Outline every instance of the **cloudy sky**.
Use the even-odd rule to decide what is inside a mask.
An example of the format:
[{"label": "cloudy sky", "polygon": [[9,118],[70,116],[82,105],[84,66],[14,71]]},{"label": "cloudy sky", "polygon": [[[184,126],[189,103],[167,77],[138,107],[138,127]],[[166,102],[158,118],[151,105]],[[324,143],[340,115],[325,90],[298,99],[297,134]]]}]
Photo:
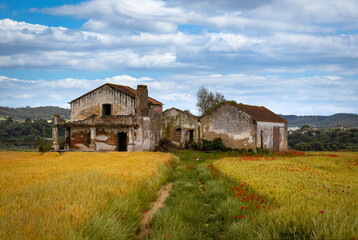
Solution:
[{"label": "cloudy sky", "polygon": [[199,0],[50,0],[0,0],[0,105],[13,107],[54,105],[69,108],[67,102],[107,82],[135,87],[138,83],[148,85],[150,96],[164,103],[165,108],[176,107],[198,113],[196,106],[196,91],[203,85],[211,90],[220,92],[228,99],[246,104],[264,106],[277,113],[304,115],[330,115],[336,113],[358,113],[358,0]]}]

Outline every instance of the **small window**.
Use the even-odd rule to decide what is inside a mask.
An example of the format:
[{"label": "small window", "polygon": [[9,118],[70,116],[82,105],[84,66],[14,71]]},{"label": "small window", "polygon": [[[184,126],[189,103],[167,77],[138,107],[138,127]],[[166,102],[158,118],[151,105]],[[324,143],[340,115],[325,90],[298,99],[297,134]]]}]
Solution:
[{"label": "small window", "polygon": [[111,114],[111,104],[103,104],[102,107],[102,115],[105,116],[110,116]]}]

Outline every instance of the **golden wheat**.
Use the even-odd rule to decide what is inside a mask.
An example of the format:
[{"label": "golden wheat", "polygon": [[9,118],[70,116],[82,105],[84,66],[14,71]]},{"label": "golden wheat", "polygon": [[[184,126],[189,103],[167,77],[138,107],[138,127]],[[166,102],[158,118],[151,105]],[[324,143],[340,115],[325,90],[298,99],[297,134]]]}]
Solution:
[{"label": "golden wheat", "polygon": [[[293,237],[327,239],[350,239],[357,236],[358,196],[357,192],[358,182],[358,153],[324,153],[320,152],[310,156],[296,157],[292,158],[286,157],[267,158],[261,157],[227,158],[218,161],[214,164],[221,172],[242,184],[257,196],[261,196],[260,200],[253,199],[251,211],[260,211],[261,213],[252,223],[253,227],[251,236],[255,236],[255,231],[267,232],[262,238]],[[264,207],[256,208],[256,201],[263,201]],[[275,232],[286,236],[275,235]],[[240,195],[238,201],[243,200]],[[264,195],[266,200],[261,200]]]},{"label": "golden wheat", "polygon": [[95,213],[104,208],[110,200],[118,196],[124,196],[144,181],[154,176],[158,170],[158,165],[163,164],[171,160],[170,154],[144,152],[138,153],[87,153],[81,152],[60,154],[56,153],[41,154],[37,153],[0,152],[0,239],[58,239],[73,231],[77,230]]}]

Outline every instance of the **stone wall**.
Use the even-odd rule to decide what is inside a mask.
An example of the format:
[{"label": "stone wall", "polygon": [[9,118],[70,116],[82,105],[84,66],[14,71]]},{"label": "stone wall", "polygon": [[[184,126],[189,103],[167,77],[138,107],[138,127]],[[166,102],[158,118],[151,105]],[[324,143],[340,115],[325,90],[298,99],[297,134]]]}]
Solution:
[{"label": "stone wall", "polygon": [[80,98],[71,102],[71,121],[82,120],[94,114],[97,115],[102,115],[102,104],[112,104],[112,115],[127,115],[135,113],[135,98],[128,95],[112,88],[113,87],[107,86],[107,85],[95,90]]},{"label": "stone wall", "polygon": [[216,138],[221,137],[225,146],[235,148],[256,149],[256,124],[255,119],[251,116],[239,110],[234,106],[228,103],[222,105],[215,110],[209,114],[201,118],[202,132],[203,139],[208,140],[213,140]]},{"label": "stone wall", "polygon": [[162,113],[161,126],[161,138],[165,138],[171,141],[171,142],[179,147],[185,147],[185,142],[189,142],[190,135],[190,131],[193,131],[193,142],[199,144],[200,140],[200,123],[198,118],[190,114],[174,108],[172,108],[167,110]]},{"label": "stone wall", "polygon": [[160,113],[158,113],[155,105],[151,105],[150,109],[149,110],[148,116],[138,116],[137,118],[137,122],[139,126],[139,128],[135,129],[134,134],[134,151],[154,151],[160,139],[160,125],[161,121],[160,117]]}]

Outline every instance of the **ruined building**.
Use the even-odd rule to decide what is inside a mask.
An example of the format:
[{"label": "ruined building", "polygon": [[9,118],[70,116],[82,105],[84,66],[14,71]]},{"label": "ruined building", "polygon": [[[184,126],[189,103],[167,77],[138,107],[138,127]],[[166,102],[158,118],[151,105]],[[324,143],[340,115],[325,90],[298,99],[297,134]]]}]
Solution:
[{"label": "ruined building", "polygon": [[263,107],[253,106],[227,102],[218,105],[200,118],[174,108],[166,110],[162,114],[162,135],[178,146],[182,147],[187,143],[195,142],[199,147],[202,139],[209,140],[213,140],[218,137],[222,138],[224,145],[231,148],[250,149],[256,150],[256,147],[278,151],[288,151],[287,132],[287,121],[278,115]]},{"label": "ruined building", "polygon": [[172,109],[168,109],[162,113],[161,130],[161,134],[162,138],[165,138],[169,140],[175,145],[180,148],[184,148],[186,143],[189,144],[194,142],[198,144],[201,138],[200,131],[200,125],[199,118],[191,114],[191,113],[174,108],[170,108]]},{"label": "ruined building", "polygon": [[162,103],[148,96],[147,86],[143,85],[137,85],[137,91],[127,86],[117,85],[107,83],[71,101],[71,120],[67,123],[55,114],[53,130],[53,150],[59,150],[58,135],[58,127],[65,127],[65,149],[74,149],[100,151],[153,151],[159,141],[160,123],[160,115],[162,111]]},{"label": "ruined building", "polygon": [[208,140],[212,140],[218,137],[221,137],[225,146],[235,148],[256,149],[256,147],[264,149],[269,149],[275,151],[288,151],[287,130],[287,121],[278,115],[263,107],[246,105],[227,102],[227,103],[219,105],[201,118],[202,132],[202,138]]},{"label": "ruined building", "polygon": [[225,146],[233,148],[242,148],[256,150],[256,147],[278,151],[288,151],[287,132],[287,121],[264,107],[253,106],[228,102],[216,106],[200,118],[193,115],[188,112],[173,108],[162,112],[162,103],[148,96],[147,85],[138,85],[136,90],[126,86],[111,84],[107,83],[71,101],[71,119],[68,123],[55,115],[53,130],[53,150],[59,150],[58,135],[58,127],[65,127],[65,149],[73,149],[99,151],[153,151],[156,147],[160,138],[166,138],[178,147],[183,148],[188,144],[195,143],[200,147],[202,139],[211,140],[221,137]]}]

